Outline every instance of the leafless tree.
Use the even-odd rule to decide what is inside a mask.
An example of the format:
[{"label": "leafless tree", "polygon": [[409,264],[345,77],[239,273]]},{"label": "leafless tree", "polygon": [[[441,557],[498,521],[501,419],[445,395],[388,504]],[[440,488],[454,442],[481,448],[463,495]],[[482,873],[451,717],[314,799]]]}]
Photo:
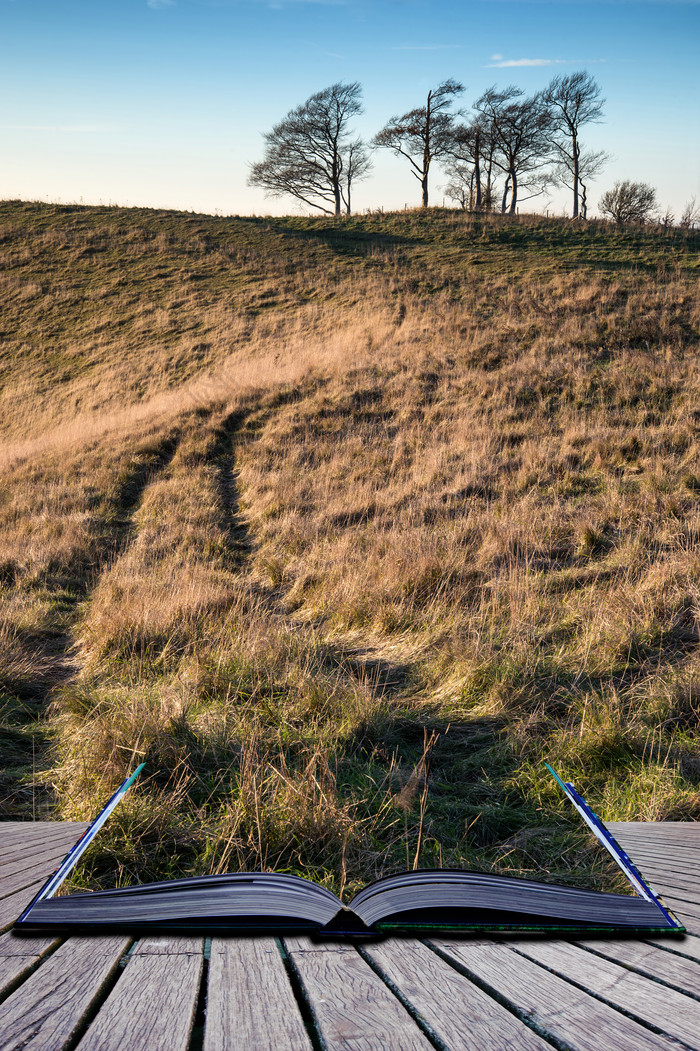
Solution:
[{"label": "leafless tree", "polygon": [[588,184],[599,174],[609,159],[609,155],[604,151],[595,151],[581,150],[576,159],[576,171],[574,172],[571,159],[560,155],[556,161],[553,173],[556,182],[571,190],[577,185],[578,189],[573,211],[573,218],[587,219],[588,201]]},{"label": "leafless tree", "polygon": [[493,174],[495,145],[489,122],[482,114],[478,114],[468,123],[456,124],[453,133],[453,142],[450,161],[445,166],[447,172],[452,176],[450,185],[454,185],[455,174],[464,182],[468,171],[471,190],[469,207],[474,210],[491,209],[493,200]]},{"label": "leafless tree", "polygon": [[656,190],[648,184],[626,180],[616,183],[612,190],[607,191],[600,200],[599,207],[601,214],[611,219],[618,224],[633,223],[644,223],[651,219],[657,208]]},{"label": "leafless tree", "polygon": [[581,141],[581,130],[584,125],[600,121],[605,100],[595,79],[586,71],[580,71],[572,74],[555,76],[543,93],[543,100],[550,112],[550,141],[559,174],[565,176],[564,182],[573,193],[573,218],[586,217],[585,210],[586,187],[584,180],[593,178],[602,168],[608,156],[603,152],[584,152]]},{"label": "leafless tree", "polygon": [[425,105],[414,109],[398,117],[392,117],[374,138],[373,144],[378,147],[389,148],[409,161],[412,173],[421,184],[422,206],[427,208],[429,201],[429,172],[432,161],[449,156],[453,145],[455,122],[455,115],[448,111],[454,98],[463,92],[463,86],[451,78],[428,92]]},{"label": "leafless tree", "polygon": [[362,112],[360,83],[349,84],[337,83],[314,94],[301,105],[291,111],[265,135],[266,149],[264,158],[251,166],[248,184],[262,187],[268,196],[277,197],[289,195],[327,214],[340,215],[344,207],[349,215],[351,208],[351,191],[354,183],[368,174],[371,164],[367,149],[359,138],[352,139],[348,125],[352,118]]},{"label": "leafless tree", "polygon": [[475,206],[475,171],[473,166],[458,159],[454,159],[447,162],[444,166],[445,171],[450,181],[444,186],[444,193],[447,198],[455,203],[464,210],[473,210]]},{"label": "leafless tree", "polygon": [[696,203],[696,198],[693,196],[685,206],[679,221],[679,226],[683,229],[693,229],[700,225],[700,207]]},{"label": "leafless tree", "polygon": [[[505,212],[510,198],[509,213],[515,214],[519,197],[522,201],[545,193],[551,178],[545,169],[550,162],[548,142],[551,124],[550,113],[540,93],[526,99],[521,89],[513,85],[499,91],[494,87],[487,90],[475,104],[475,108],[490,131],[494,147],[494,163],[506,176],[500,211]],[[527,197],[521,197],[523,188],[529,191]]]}]

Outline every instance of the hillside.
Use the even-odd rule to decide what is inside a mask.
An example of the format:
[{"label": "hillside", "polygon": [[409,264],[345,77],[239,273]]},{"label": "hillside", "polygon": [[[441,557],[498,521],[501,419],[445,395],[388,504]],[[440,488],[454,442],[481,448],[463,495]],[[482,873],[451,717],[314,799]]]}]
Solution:
[{"label": "hillside", "polygon": [[220,218],[181,213],[5,202],[0,206],[1,384],[0,716],[3,816],[89,817],[136,762],[146,760],[148,780],[128,801],[79,877],[86,884],[267,865],[312,875],[338,890],[407,864],[487,865],[572,879],[580,868],[610,879],[580,835],[564,857],[560,850],[575,824],[541,767],[547,758],[610,820],[700,818],[698,593],[700,521],[699,234],[534,218],[473,217],[448,210],[327,219]]}]

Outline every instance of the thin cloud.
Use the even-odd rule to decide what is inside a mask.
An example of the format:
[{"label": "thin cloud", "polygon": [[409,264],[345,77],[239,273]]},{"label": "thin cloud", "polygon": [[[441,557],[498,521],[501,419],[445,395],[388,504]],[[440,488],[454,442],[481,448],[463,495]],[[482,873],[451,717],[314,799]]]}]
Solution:
[{"label": "thin cloud", "polygon": [[147,6],[151,9],[155,10],[162,9],[169,7],[176,6],[176,0],[147,0]]},{"label": "thin cloud", "polygon": [[560,65],[574,65],[585,66],[605,63],[606,59],[562,59],[532,58],[506,59],[500,54],[493,54],[490,62],[484,68],[540,67]]},{"label": "thin cloud", "polygon": [[[501,59],[487,64],[486,68],[532,67],[539,67],[566,64],[567,60],[557,59],[533,58],[523,58],[519,59]],[[496,56],[491,57],[496,59]]]}]

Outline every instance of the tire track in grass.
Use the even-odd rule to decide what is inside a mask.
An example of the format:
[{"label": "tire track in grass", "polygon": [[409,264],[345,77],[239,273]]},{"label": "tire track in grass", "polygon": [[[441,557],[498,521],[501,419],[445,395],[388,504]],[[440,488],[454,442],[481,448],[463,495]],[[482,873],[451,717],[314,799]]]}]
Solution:
[{"label": "tire track in grass", "polygon": [[[77,677],[80,665],[76,653],[74,629],[82,606],[88,600],[106,565],[114,561],[130,542],[134,529],[134,515],[145,490],[169,465],[177,449],[178,433],[173,431],[137,449],[117,473],[87,529],[88,551],[78,545],[64,564],[48,569],[44,583],[42,615],[31,629],[5,622],[4,627],[10,643],[10,650],[0,671],[0,819],[11,820],[48,817],[56,806],[55,794],[46,777],[53,735],[49,706],[56,689],[68,686]],[[16,599],[23,581],[13,580]]]}]

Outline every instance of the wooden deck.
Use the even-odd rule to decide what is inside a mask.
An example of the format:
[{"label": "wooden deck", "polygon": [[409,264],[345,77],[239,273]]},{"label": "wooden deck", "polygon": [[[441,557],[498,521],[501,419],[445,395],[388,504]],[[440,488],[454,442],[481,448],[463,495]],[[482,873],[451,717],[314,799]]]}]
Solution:
[{"label": "wooden deck", "polygon": [[700,1048],[700,823],[620,824],[610,826],[647,877],[689,928],[684,939],[602,940],[581,941],[463,938],[393,940],[361,946],[315,944],[306,938],[154,937],[137,940],[124,936],[52,938],[15,936],[7,929],[85,826],[54,823],[7,823],[0,826],[0,932],[0,992],[0,1051],[180,1051],[352,1049],[356,1051],[409,1051],[432,1048],[483,1051],[543,1051],[548,1048],[594,1051]]}]

